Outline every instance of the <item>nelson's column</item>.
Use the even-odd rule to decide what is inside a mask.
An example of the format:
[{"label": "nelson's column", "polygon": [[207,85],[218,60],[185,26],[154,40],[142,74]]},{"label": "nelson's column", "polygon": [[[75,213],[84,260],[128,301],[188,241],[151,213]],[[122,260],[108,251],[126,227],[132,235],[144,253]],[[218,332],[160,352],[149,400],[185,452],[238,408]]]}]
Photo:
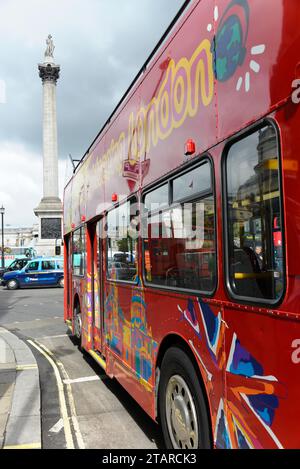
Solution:
[{"label": "nelson's column", "polygon": [[55,64],[53,56],[53,52],[55,47],[51,35],[49,35],[46,41],[47,46],[44,55],[44,62],[38,65],[39,75],[42,80],[43,88],[43,196],[38,206],[34,211],[39,220],[39,237],[36,246],[38,255],[55,255],[55,246],[61,245],[62,235],[62,204],[59,198],[58,187],[58,161],[57,138],[56,94],[56,84],[59,77],[60,66]]}]

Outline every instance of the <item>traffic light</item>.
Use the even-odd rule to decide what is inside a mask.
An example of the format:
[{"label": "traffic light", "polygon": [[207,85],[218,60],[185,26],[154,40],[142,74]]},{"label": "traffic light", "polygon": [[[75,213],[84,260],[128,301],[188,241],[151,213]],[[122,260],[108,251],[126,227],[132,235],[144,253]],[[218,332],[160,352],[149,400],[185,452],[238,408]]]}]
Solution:
[{"label": "traffic light", "polygon": [[61,255],[61,246],[55,246],[55,255]]}]

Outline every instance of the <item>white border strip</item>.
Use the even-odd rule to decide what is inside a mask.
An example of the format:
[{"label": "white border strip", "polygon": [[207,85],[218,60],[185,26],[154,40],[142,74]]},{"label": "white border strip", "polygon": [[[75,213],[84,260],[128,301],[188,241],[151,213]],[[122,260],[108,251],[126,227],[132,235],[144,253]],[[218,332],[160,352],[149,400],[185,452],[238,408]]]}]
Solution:
[{"label": "white border strip", "polygon": [[95,375],[93,376],[83,377],[72,379],[65,379],[63,380],[64,384],[70,384],[86,382],[94,381],[98,381],[100,380],[99,376]]}]

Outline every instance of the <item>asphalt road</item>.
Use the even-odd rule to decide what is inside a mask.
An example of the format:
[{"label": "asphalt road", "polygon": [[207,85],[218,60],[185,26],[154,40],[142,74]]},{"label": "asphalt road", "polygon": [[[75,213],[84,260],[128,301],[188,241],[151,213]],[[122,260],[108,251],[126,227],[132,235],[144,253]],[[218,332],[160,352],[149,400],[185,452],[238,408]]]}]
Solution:
[{"label": "asphalt road", "polygon": [[81,351],[78,346],[69,335],[63,320],[63,290],[56,288],[38,288],[9,291],[0,286],[0,324],[23,339],[30,347],[36,358],[40,372],[42,412],[42,438],[43,448],[54,448],[129,449],[143,448],[148,449],[163,448],[162,438],[160,429],[146,414],[123,388],[114,380],[109,379],[89,355]]}]

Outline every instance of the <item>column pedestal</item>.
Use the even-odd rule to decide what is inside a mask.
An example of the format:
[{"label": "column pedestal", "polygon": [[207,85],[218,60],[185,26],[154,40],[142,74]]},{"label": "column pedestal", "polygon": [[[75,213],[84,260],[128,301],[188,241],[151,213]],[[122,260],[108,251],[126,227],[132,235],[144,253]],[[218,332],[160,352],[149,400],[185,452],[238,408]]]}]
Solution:
[{"label": "column pedestal", "polygon": [[35,247],[38,255],[49,256],[55,256],[55,246],[61,246],[62,236],[63,238],[62,231],[62,204],[59,198],[43,198],[38,207],[33,210],[38,219],[39,228],[38,231],[38,241]]}]

